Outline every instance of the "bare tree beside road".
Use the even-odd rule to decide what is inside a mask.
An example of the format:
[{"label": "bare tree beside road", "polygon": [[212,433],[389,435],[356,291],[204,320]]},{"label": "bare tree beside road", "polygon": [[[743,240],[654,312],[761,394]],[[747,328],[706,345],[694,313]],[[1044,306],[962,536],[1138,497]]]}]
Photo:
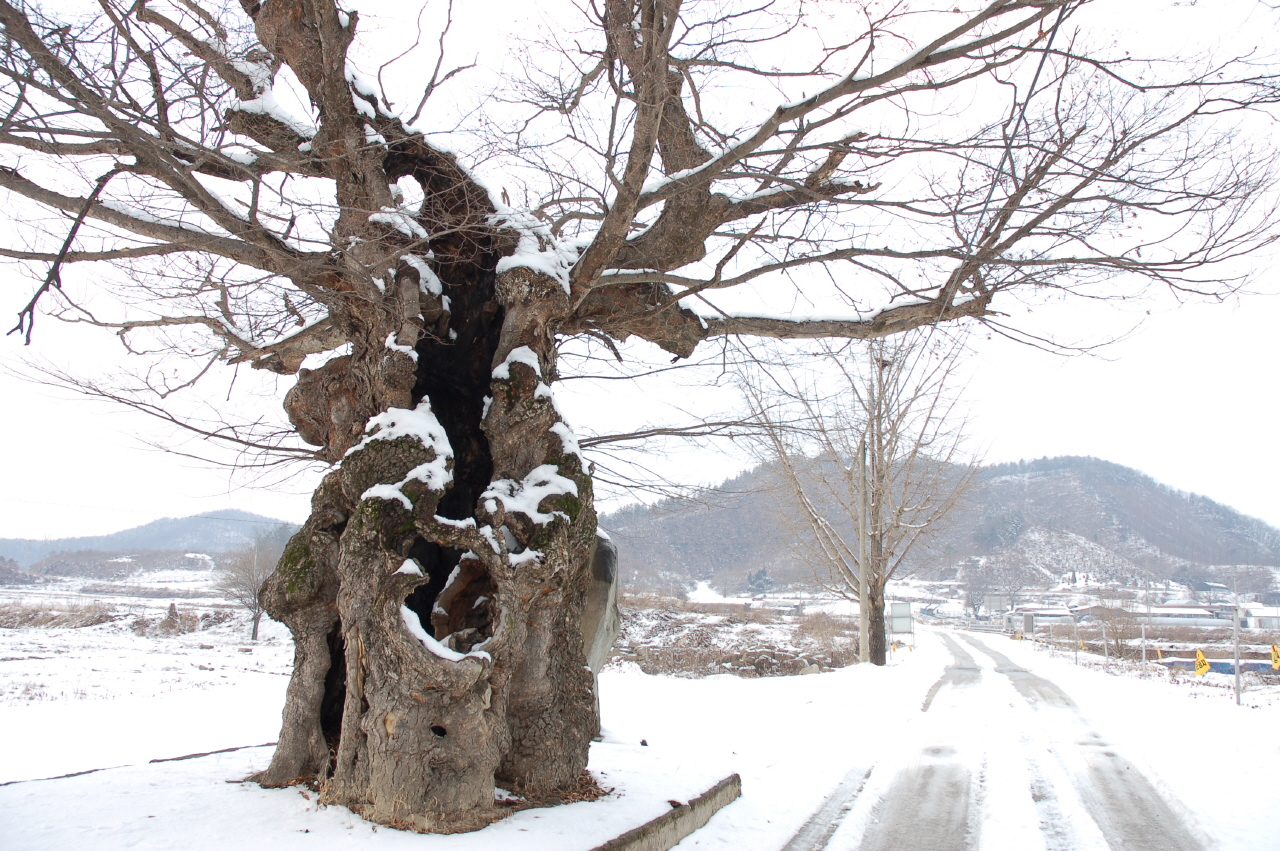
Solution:
[{"label": "bare tree beside road", "polygon": [[[861,345],[819,346],[809,373],[787,364],[760,364],[745,375],[744,393],[759,434],[749,438],[761,460],[777,466],[794,499],[788,508],[797,518],[798,531],[811,543],[826,588],[857,602],[868,616],[866,641],[871,663],[885,664],[885,587],[912,555],[925,548],[947,514],[956,507],[978,471],[976,463],[962,454],[962,430],[951,379],[960,344],[924,333],[910,333]],[[830,383],[814,377],[816,372],[836,376]]]}]

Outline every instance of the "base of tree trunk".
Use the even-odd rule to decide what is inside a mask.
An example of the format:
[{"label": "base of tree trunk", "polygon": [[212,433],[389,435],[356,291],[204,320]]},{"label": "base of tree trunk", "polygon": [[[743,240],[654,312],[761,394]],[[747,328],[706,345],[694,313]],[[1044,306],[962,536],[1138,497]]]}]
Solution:
[{"label": "base of tree trunk", "polygon": [[870,598],[868,652],[869,650],[869,660],[873,665],[882,666],[887,664],[886,626],[885,617],[885,602],[883,596],[877,596],[873,594]]}]

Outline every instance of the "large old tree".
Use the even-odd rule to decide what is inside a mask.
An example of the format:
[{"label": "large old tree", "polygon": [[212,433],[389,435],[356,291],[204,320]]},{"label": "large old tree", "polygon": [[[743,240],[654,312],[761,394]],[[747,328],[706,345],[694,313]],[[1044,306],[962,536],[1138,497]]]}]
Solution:
[{"label": "large old tree", "polygon": [[[0,183],[11,222],[0,253],[37,282],[15,330],[28,340],[41,312],[114,330],[132,351],[195,365],[147,373],[159,407],[221,361],[297,377],[283,403],[300,443],[265,446],[332,465],[267,586],[268,611],[293,631],[297,650],[278,749],[262,784],[321,781],[324,798],[386,823],[442,830],[484,822],[496,785],[546,795],[579,782],[597,719],[579,622],[597,533],[590,468],[553,398],[562,348],[578,343],[628,356],[646,341],[679,360],[712,338],[868,338],[958,318],[994,322],[1005,290],[1084,289],[1097,296],[1133,290],[1114,278],[1220,291],[1209,267],[1258,245],[1267,216],[1255,204],[1266,178],[1244,145],[1225,143],[1270,90],[1236,64],[1145,64],[1119,47],[1088,53],[1087,13],[1104,2],[1001,0],[912,4],[605,0],[564,7],[563,32],[526,45],[524,79],[439,106],[443,91],[467,83],[433,59],[376,67],[406,45],[365,50],[359,16],[332,0],[0,0]],[[378,37],[412,31],[416,9],[355,3],[405,20]],[[264,448],[251,432],[212,430],[210,435]],[[447,120],[454,132],[448,150],[429,134]],[[423,32],[420,51],[436,49],[441,32]]]}]

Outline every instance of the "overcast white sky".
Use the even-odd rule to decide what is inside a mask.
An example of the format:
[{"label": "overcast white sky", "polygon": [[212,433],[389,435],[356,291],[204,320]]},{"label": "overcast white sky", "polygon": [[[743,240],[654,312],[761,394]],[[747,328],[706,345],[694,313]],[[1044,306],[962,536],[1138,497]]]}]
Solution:
[{"label": "overcast white sky", "polygon": [[[1254,295],[1226,304],[1195,304],[1152,314],[1135,333],[1091,356],[1061,357],[999,339],[979,342],[968,362],[973,444],[992,462],[1068,454],[1090,455],[1134,467],[1172,486],[1203,494],[1280,527],[1280,448],[1275,437],[1280,415],[1275,366],[1280,359],[1280,295]],[[269,488],[237,487],[228,473],[148,448],[141,441],[156,431],[146,419],[1,376],[4,415],[0,419],[0,444],[5,447],[4,475],[0,482],[0,537],[58,537],[109,532],[162,518],[233,506],[295,522],[305,518],[313,476]],[[656,403],[696,408],[706,394],[684,388],[648,402],[617,386],[595,413],[590,396],[570,396],[567,406],[574,421],[606,431],[650,418]],[[1024,320],[1024,326],[1086,323],[1095,328],[1121,331],[1133,316],[1114,307],[1093,304],[1051,306]],[[699,451],[682,452],[669,465],[690,482],[715,482],[741,469],[742,459]],[[0,343],[0,358],[9,363],[22,352],[10,336]]]},{"label": "overcast white sky", "polygon": [[[991,462],[1067,454],[1091,455],[1134,467],[1174,487],[1200,493],[1280,527],[1280,454],[1273,436],[1277,419],[1276,379],[1280,296],[1260,294],[1221,304],[1115,306],[1100,304],[1054,305],[1015,317],[1020,327],[1095,340],[1113,337],[1144,318],[1136,333],[1093,356],[1064,358],[998,339],[980,342],[969,362],[973,439]],[[228,474],[146,447],[155,429],[146,419],[0,375],[0,446],[4,446],[0,498],[0,537],[58,537],[106,533],[164,517],[234,507],[300,523],[306,515],[313,476],[265,488],[239,486]],[[603,431],[650,417],[654,403],[617,388],[604,406],[572,393],[565,399],[572,419]],[[88,370],[115,360],[114,347],[46,321],[38,324],[34,351],[67,353]],[[682,453],[670,463],[688,480],[710,484],[734,473],[743,461],[702,451]],[[28,298],[33,283],[0,267],[0,316],[10,328],[18,306]],[[26,353],[15,335],[0,339],[0,364],[14,364]],[[693,406],[707,394],[685,389],[685,397],[663,400]],[[1280,291],[1273,277],[1260,275],[1257,289]]]}]

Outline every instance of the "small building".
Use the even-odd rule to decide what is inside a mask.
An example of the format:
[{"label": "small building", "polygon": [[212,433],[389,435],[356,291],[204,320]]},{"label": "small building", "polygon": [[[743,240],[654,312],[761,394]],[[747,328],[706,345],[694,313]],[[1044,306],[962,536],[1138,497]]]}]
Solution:
[{"label": "small building", "polygon": [[1202,597],[1210,601],[1228,600],[1231,596],[1231,589],[1224,584],[1204,581],[1192,583],[1191,588],[1198,600]]},{"label": "small building", "polygon": [[[1211,608],[1205,607],[1177,606],[1152,606],[1150,625],[1180,626],[1221,627],[1230,625],[1229,615],[1225,618]],[[1145,619],[1145,607],[1134,613],[1140,618]]]},{"label": "small building", "polygon": [[1004,615],[1004,626],[1006,631],[1030,633],[1035,627],[1074,623],[1075,619],[1071,610],[1065,607],[1025,606],[1020,606]]},{"label": "small building", "polygon": [[1259,606],[1250,604],[1241,607],[1242,611],[1241,626],[1244,628],[1266,630],[1280,630],[1280,606]]},{"label": "small building", "polygon": [[1230,612],[1222,616],[1210,607],[1200,606],[1152,606],[1148,622],[1146,606],[1137,601],[1126,601],[1122,607],[1093,605],[1085,607],[1078,607],[1072,610],[1076,617],[1083,621],[1094,621],[1106,616],[1104,608],[1114,614],[1118,609],[1139,622],[1147,621],[1148,625],[1171,626],[1220,627],[1230,626]]}]

